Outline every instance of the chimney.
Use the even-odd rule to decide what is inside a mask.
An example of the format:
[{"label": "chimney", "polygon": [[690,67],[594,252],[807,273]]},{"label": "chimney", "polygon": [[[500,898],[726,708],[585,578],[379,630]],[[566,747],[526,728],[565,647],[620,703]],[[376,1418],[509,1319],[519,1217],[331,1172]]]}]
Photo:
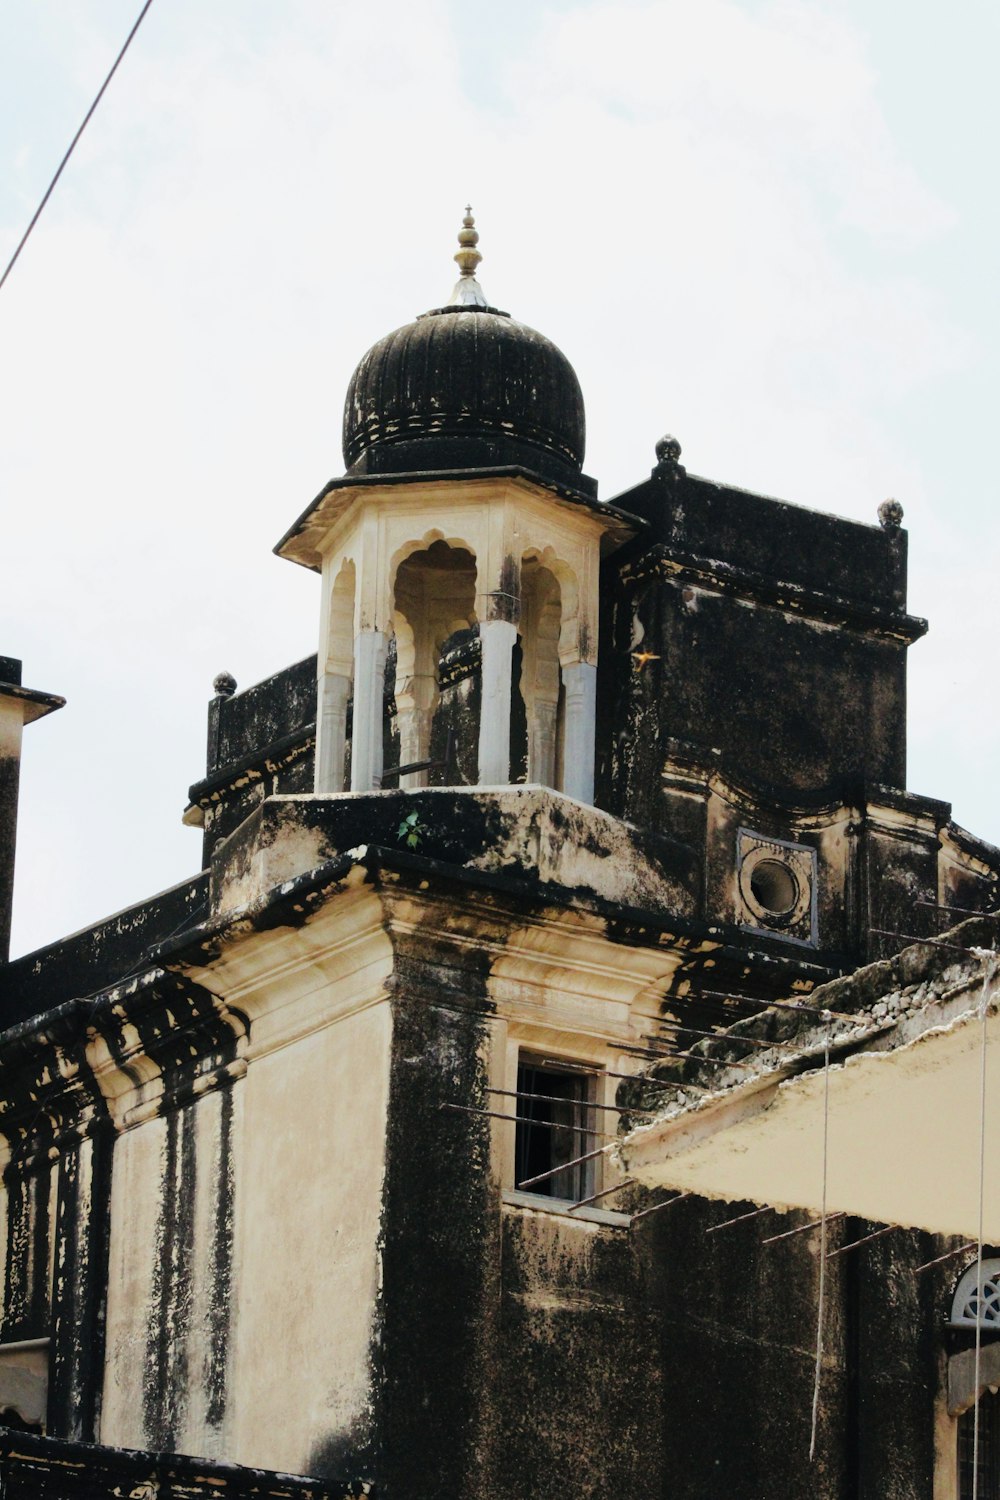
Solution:
[{"label": "chimney", "polygon": [[12,911],[15,849],[22,732],[24,725],[65,705],[62,697],[24,688],[21,684],[21,661],[0,655],[0,964],[8,962]]}]

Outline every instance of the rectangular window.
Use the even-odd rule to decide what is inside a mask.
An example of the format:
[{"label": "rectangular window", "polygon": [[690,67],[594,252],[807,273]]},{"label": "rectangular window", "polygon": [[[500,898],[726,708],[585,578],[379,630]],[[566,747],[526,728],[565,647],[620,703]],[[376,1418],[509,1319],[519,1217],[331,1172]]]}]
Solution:
[{"label": "rectangular window", "polygon": [[959,1500],[971,1500],[975,1492],[977,1500],[1000,1500],[1000,1396],[987,1392],[979,1399],[980,1423],[978,1457],[978,1485],[974,1480],[973,1456],[975,1408],[971,1408],[960,1416],[958,1422]]},{"label": "rectangular window", "polygon": [[596,1085],[594,1076],[523,1056],[518,1063],[516,1112],[515,1187],[523,1186],[527,1192],[576,1203],[595,1192],[595,1159],[578,1161],[601,1144],[594,1125]]}]

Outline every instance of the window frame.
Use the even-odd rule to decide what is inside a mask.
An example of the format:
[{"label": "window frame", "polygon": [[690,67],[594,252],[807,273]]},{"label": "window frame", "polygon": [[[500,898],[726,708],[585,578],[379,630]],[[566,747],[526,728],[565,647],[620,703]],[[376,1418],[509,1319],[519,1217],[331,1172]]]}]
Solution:
[{"label": "window frame", "polygon": [[[613,1135],[617,1116],[604,1111],[615,1105],[618,1081],[605,1075],[604,1069],[619,1066],[617,1061],[569,1051],[564,1044],[550,1046],[533,1031],[525,1035],[527,1028],[516,1037],[508,1037],[503,1087],[509,1094],[504,1100],[505,1112],[513,1116],[522,1115],[523,1100],[517,1096],[519,1067],[545,1065],[555,1073],[563,1065],[566,1071],[589,1081],[591,1110],[580,1110],[581,1116],[591,1115],[585,1126],[602,1134],[586,1136],[584,1152],[608,1144],[601,1135]],[[575,1199],[518,1187],[517,1161],[517,1126],[499,1126],[503,1133],[497,1140],[502,1203],[510,1207],[540,1211],[574,1221],[594,1222],[619,1228],[628,1226],[632,1215],[604,1205],[615,1201],[608,1190],[623,1179],[604,1152],[586,1164],[589,1191]],[[574,1206],[593,1194],[600,1195],[597,1202]]]}]

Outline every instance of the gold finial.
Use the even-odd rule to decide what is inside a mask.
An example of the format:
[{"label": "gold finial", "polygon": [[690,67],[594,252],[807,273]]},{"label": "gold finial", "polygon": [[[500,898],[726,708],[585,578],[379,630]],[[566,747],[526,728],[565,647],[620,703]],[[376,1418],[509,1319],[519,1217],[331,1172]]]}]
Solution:
[{"label": "gold finial", "polygon": [[479,236],[472,213],[471,205],[466,205],[465,215],[463,219],[463,228],[459,231],[458,238],[461,249],[455,254],[454,258],[460,269],[463,278],[474,278],[477,267],[483,258],[477,247]]},{"label": "gold finial", "polygon": [[451,293],[451,297],[446,306],[450,308],[488,308],[487,300],[476,278],[476,269],[482,258],[481,252],[476,248],[479,238],[472,212],[471,205],[466,205],[465,216],[458,237],[460,248],[454,257],[460,269],[461,274]]}]

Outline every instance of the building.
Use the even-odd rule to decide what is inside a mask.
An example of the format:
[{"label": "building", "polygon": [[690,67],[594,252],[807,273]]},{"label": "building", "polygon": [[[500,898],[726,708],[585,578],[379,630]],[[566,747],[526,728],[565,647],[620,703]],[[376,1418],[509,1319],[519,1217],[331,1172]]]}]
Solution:
[{"label": "building", "polygon": [[[279,1493],[300,1499],[368,1492],[393,1500],[540,1496],[957,1498],[959,1425],[947,1408],[948,1302],[963,1262],[910,1274],[955,1244],[923,1229],[885,1237],[829,1272],[826,1360],[815,1460],[808,1453],[819,1261],[809,1233],[765,1247],[754,1219],[709,1234],[741,1211],[705,1193],[670,1208],[662,1191],[624,1176],[618,1135],[656,1114],[680,1068],[692,1093],[713,1065],[710,1035],[746,1017],[806,1017],[810,994],[937,930],[943,909],[994,910],[1000,853],[953,824],[948,806],[905,791],[905,652],[927,627],[906,613],[906,539],[894,501],[868,527],[688,475],[675,439],[657,442],[652,471],[609,504],[584,472],[584,402],[571,364],[551,342],[488,303],[477,279],[478,234],[466,214],[451,301],[379,340],[358,365],[344,404],[344,465],[278,543],[278,554],[323,576],[317,654],[242,692],[222,673],[209,706],[207,763],[184,816],[203,833],[202,870],[185,883],[4,968],[0,1088],[6,1158],[0,1404],[13,1428],[0,1450],[10,1495],[186,1494]],[[0,690],[7,760],[1,892],[9,892],[21,724],[52,699],[25,691],[10,660]]]}]

